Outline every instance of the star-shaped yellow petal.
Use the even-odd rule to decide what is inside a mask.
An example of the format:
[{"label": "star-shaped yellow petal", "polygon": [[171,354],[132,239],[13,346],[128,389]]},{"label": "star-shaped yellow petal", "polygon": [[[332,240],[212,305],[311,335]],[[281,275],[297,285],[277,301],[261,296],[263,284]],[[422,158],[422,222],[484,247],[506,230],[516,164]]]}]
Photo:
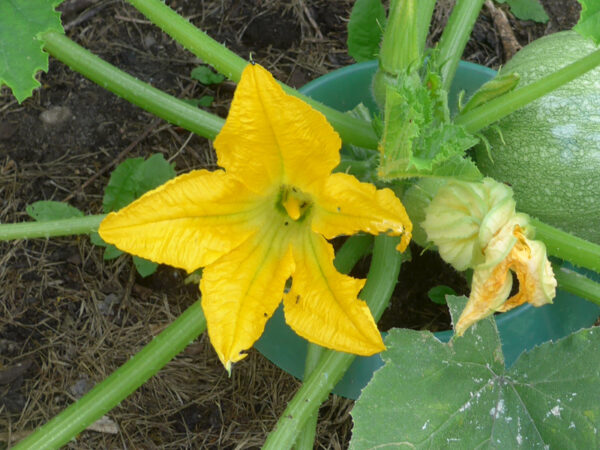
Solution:
[{"label": "star-shaped yellow petal", "polygon": [[329,348],[368,356],[385,348],[367,305],[357,297],[365,281],[338,274],[333,265],[333,249],[325,239],[360,231],[402,235],[401,250],[409,242],[412,226],[401,203],[390,189],[379,190],[346,174],[330,174],[339,162],[340,138],[322,115],[300,100],[285,93],[269,73],[259,65],[250,65],[244,70],[225,125],[214,142],[219,164],[223,169],[212,172],[202,170],[183,175],[148,193],[117,213],[111,213],[98,229],[103,239],[132,254],[192,271],[204,266],[200,287],[210,340],[226,369],[246,356],[248,350],[258,338],[284,295],[286,280],[292,276],[292,286],[284,301],[286,320],[300,335]]},{"label": "star-shaped yellow petal", "polygon": [[374,234],[385,232],[391,235],[401,235],[402,239],[397,249],[403,252],[411,239],[412,225],[404,207],[398,200],[393,192],[387,188],[379,190],[369,183],[362,183],[354,177],[343,173],[335,173],[328,177],[324,188],[319,195],[312,226],[314,231],[323,235],[327,238],[331,238],[341,235],[352,235],[359,231],[364,231]]},{"label": "star-shaped yellow petal", "polygon": [[110,213],[101,224],[98,232],[106,242],[113,243],[123,251],[157,262],[185,269],[190,272],[209,264],[238,246],[254,231],[261,213],[259,206],[261,197],[246,189],[244,185],[221,170],[214,171],[198,170],[180,176],[149,192],[117,213]]},{"label": "star-shaped yellow petal", "polygon": [[284,298],[284,310],[287,323],[298,334],[320,345],[342,351],[363,355],[371,355],[385,349],[378,330],[368,307],[364,301],[356,299],[366,280],[357,279],[338,273],[333,264],[334,253],[332,248],[323,237],[306,230],[304,233],[296,237],[293,248],[294,259],[296,266],[290,291]]},{"label": "star-shaped yellow petal", "polygon": [[313,183],[321,184],[335,167],[339,164],[341,140],[323,115],[298,98],[286,94],[269,72],[258,65],[249,65],[244,72],[237,89],[225,124],[214,142],[219,164],[231,175],[236,176],[251,189],[260,192],[274,184],[281,183],[296,186],[308,191]]},{"label": "star-shaped yellow petal", "polygon": [[283,236],[287,230],[267,226],[235,249],[207,267],[203,272],[200,287],[202,294],[202,305],[207,321],[209,337],[219,356],[229,371],[231,362],[236,362],[245,357],[247,351],[262,334],[266,323],[280,303],[286,280],[294,271],[294,263],[288,237]]}]

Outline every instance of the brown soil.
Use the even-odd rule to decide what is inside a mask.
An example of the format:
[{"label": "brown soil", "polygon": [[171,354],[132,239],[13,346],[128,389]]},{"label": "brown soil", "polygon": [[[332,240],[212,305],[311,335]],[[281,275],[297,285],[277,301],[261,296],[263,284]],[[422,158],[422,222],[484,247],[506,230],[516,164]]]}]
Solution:
[{"label": "brown soil", "polygon": [[[66,407],[135,354],[198,297],[197,287],[183,285],[184,273],[164,266],[147,280],[137,276],[128,256],[105,263],[101,250],[82,237],[0,243],[0,448],[20,439]],[[40,76],[42,87],[20,106],[4,87],[0,99],[0,223],[28,221],[24,206],[38,200],[65,200],[89,214],[101,212],[101,197],[111,169],[124,158],[161,153],[176,164],[178,172],[216,165],[210,142],[163,122],[107,92],[52,59],[49,72]],[[228,378],[204,335],[107,416],[115,431],[84,431],[67,448],[258,448],[300,384],[252,350],[248,358],[236,365],[232,378]],[[345,48],[345,28],[352,2],[348,0],[297,0],[292,2],[237,0],[173,0],[166,2],[243,57],[250,55],[282,81],[297,87],[329,71],[353,63]],[[190,71],[200,62],[149,23],[135,9],[121,1],[66,0],[61,7],[69,36],[101,57],[156,87],[183,98],[216,97],[210,110],[225,117],[234,87],[229,81],[209,88],[190,79]],[[417,263],[403,273],[392,309],[406,304],[402,326],[442,328],[448,317],[427,299],[426,292],[436,284],[449,284],[464,293],[459,276],[428,252],[422,257],[413,249]],[[345,448],[351,435],[350,401],[332,395],[320,410],[317,448]],[[541,35],[571,27],[578,13],[576,0],[542,0],[552,18],[548,26],[519,21],[507,14],[517,39],[523,45]],[[495,68],[504,62],[502,43],[485,7],[463,58]],[[453,1],[440,0],[430,40],[436,42]],[[62,106],[65,120],[43,125],[40,113]],[[100,171],[100,175],[90,184],[83,184]],[[414,311],[428,311],[416,319]],[[116,159],[130,145],[130,152]],[[417,293],[413,286],[425,287]]]}]

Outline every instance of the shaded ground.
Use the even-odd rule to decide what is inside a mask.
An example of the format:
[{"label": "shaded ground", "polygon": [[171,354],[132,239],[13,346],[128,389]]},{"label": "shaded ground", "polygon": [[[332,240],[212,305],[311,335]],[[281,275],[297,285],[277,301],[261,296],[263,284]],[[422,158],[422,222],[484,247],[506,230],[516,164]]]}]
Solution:
[{"label": "shaded ground", "polygon": [[[125,362],[198,298],[197,287],[183,285],[184,273],[164,266],[147,280],[137,276],[128,257],[104,263],[101,251],[83,237],[0,243],[0,448],[27,435]],[[214,157],[210,142],[165,123],[92,84],[53,59],[48,74],[41,75],[42,88],[20,106],[3,88],[0,100],[0,223],[26,221],[25,206],[37,200],[65,200],[88,213],[100,213],[102,192],[111,168],[124,158],[161,153],[182,172],[201,167],[214,168]],[[68,448],[258,448],[300,384],[252,350],[248,358],[237,364],[230,380],[204,335],[107,416],[108,424],[104,431],[84,431]],[[352,2],[343,0],[269,0],[171,1],[166,2],[243,57],[250,55],[281,79],[295,87],[352,61],[345,51],[345,28]],[[190,71],[200,63],[122,1],[67,0],[62,7],[69,36],[101,57],[145,81],[182,98],[216,97],[210,110],[225,117],[234,86],[228,81],[210,89],[190,79]],[[398,289],[396,302],[407,304],[408,325],[418,329],[435,320],[439,329],[447,319],[438,308],[418,319],[411,316],[428,302],[425,293],[446,269],[429,260],[421,260],[421,270],[403,274],[415,284],[426,286],[421,292]],[[344,448],[350,439],[352,402],[332,395],[322,408],[318,434],[318,448]],[[465,53],[465,59],[496,68],[504,62],[503,46],[488,10],[484,8]],[[552,18],[548,26],[518,21],[507,15],[521,45],[543,34],[571,27],[577,15],[576,1],[542,1]],[[440,1],[430,39],[435,43],[452,1]],[[40,119],[46,110],[59,117]]]}]

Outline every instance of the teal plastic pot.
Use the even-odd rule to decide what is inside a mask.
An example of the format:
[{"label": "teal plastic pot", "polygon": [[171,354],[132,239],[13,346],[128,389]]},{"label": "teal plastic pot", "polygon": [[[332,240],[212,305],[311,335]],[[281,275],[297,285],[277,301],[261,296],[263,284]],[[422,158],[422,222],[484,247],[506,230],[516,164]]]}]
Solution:
[{"label": "teal plastic pot", "polygon": [[[496,322],[498,327],[507,366],[511,366],[522,352],[549,340],[556,340],[582,328],[592,326],[600,314],[600,307],[574,295],[559,290],[553,304],[537,308],[527,304],[496,317]],[[361,102],[375,112],[376,106],[370,94],[370,84],[378,64],[374,61],[345,67],[317,79],[303,87],[300,91],[309,96],[341,111],[351,110]],[[256,345],[260,352],[279,367],[302,380],[307,349],[307,341],[295,334],[285,323],[282,307],[280,307],[266,325],[265,332]],[[374,371],[383,364],[379,354],[371,357],[357,357],[333,391],[336,394],[353,399],[358,397],[362,388],[369,382]],[[495,76],[495,71],[485,67],[462,61],[457,72],[455,82],[451,89],[449,103],[455,105],[459,91],[464,90],[467,97],[486,81]],[[435,332],[436,337],[445,343],[452,337],[453,331]],[[588,274],[597,278],[597,274]]]}]

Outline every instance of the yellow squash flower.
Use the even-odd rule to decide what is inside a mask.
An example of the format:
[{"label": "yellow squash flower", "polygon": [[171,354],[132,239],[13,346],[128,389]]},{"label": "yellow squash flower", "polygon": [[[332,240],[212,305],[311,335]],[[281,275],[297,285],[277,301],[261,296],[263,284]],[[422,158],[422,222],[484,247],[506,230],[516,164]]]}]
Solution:
[{"label": "yellow squash flower", "polygon": [[[486,178],[480,183],[451,181],[439,189],[427,209],[426,218],[422,225],[428,237],[438,248],[441,256],[458,270],[474,269],[469,300],[454,328],[457,335],[462,335],[471,325],[495,312],[505,312],[526,302],[538,307],[552,302],[557,284],[543,243],[532,239],[528,216],[516,212],[512,189],[490,178]],[[508,299],[513,283],[514,272],[519,282],[519,292]]]},{"label": "yellow squash flower", "polygon": [[[243,72],[226,122],[214,143],[221,171],[198,170],[178,177],[150,192],[118,212],[109,214],[99,227],[100,237],[124,251],[147,259],[192,271],[204,266],[200,287],[210,340],[226,369],[246,356],[247,351],[261,335],[267,322],[283,298],[286,321],[300,336],[325,347],[361,355],[371,355],[385,348],[368,306],[356,297],[366,281],[339,274],[333,266],[334,249],[325,239],[362,232],[403,235],[398,250],[404,250],[409,241],[412,227],[404,208],[391,190],[376,188],[345,173],[331,173],[340,161],[341,140],[323,116],[304,102],[286,94],[269,73],[258,65],[248,65]],[[289,292],[283,293],[289,277],[293,279]]]}]

